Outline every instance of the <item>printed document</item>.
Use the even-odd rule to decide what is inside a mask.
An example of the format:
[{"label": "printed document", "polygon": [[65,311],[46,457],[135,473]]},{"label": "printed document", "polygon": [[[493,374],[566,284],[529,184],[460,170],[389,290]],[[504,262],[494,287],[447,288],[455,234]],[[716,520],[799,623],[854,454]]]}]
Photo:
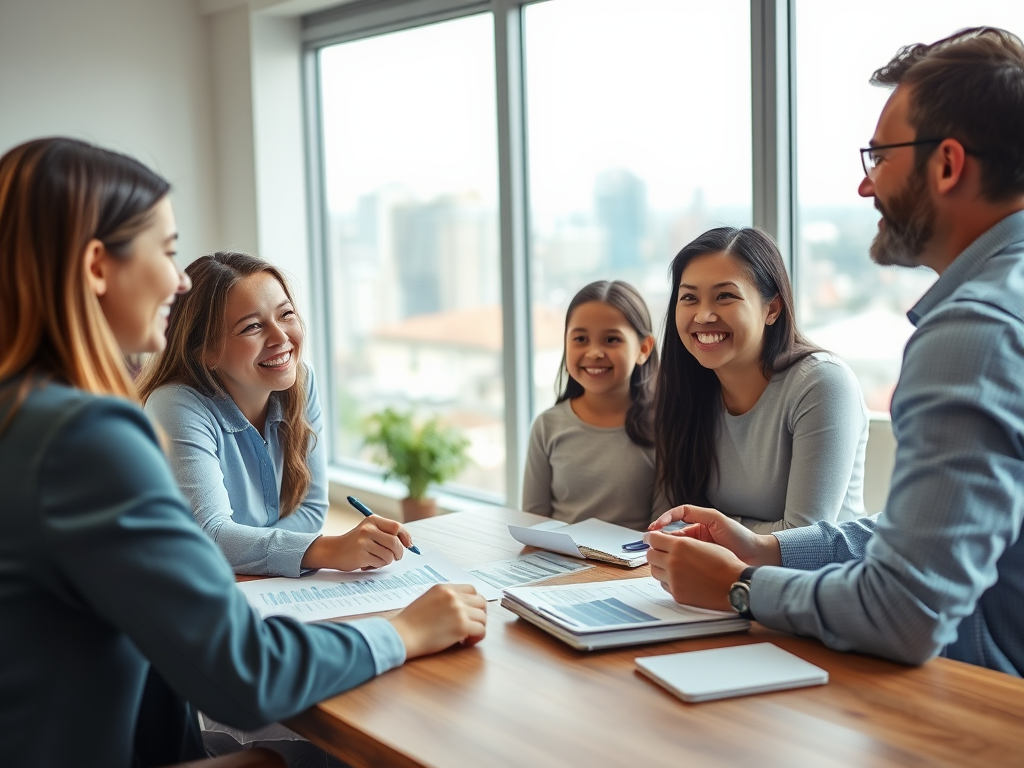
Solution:
[{"label": "printed document", "polygon": [[238,587],[261,616],[285,615],[307,622],[386,611],[405,607],[433,585],[440,583],[470,583],[488,600],[500,599],[500,592],[453,563],[439,551],[426,551],[420,556],[407,552],[402,559],[378,570],[349,572],[322,569],[308,576],[297,578],[276,577],[237,583]]},{"label": "printed document", "polygon": [[492,562],[482,566],[470,568],[468,572],[491,586],[501,589],[508,587],[533,583],[569,573],[590,569],[595,567],[573,559],[546,552],[537,552],[510,559]]},{"label": "printed document", "polygon": [[677,604],[655,579],[648,577],[567,585],[526,587],[516,587],[505,590],[501,605],[577,649],[590,650],[746,630],[751,625],[734,612],[713,611]]}]

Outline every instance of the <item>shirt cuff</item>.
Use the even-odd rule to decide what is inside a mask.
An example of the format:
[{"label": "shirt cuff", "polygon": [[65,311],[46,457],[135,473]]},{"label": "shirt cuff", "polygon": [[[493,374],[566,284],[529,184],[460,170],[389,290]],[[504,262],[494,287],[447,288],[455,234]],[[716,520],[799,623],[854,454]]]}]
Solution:
[{"label": "shirt cuff", "polygon": [[290,577],[297,577],[302,573],[301,562],[303,557],[310,544],[322,534],[318,533],[307,533],[283,530],[277,529],[274,533],[272,545],[268,547],[267,556],[268,572]]},{"label": "shirt cuff", "polygon": [[361,634],[369,646],[377,676],[405,663],[406,657],[406,649],[400,636],[392,624],[385,619],[377,617],[364,619],[345,623]]},{"label": "shirt cuff", "polygon": [[750,602],[749,609],[756,621],[772,628],[779,629],[785,626],[787,631],[794,631],[782,620],[786,609],[782,595],[787,585],[797,573],[784,567],[762,566],[753,574],[750,585]]},{"label": "shirt cuff", "polygon": [[781,565],[786,568],[802,570],[816,570],[826,564],[833,562],[825,551],[826,543],[818,526],[812,525],[776,531],[772,533],[779,542],[781,554]]}]

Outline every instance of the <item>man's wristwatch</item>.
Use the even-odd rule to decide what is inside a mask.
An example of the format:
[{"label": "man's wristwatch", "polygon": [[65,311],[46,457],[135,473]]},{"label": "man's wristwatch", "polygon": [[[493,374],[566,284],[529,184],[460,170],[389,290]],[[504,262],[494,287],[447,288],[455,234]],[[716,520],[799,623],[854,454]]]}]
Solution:
[{"label": "man's wristwatch", "polygon": [[738,581],[731,585],[728,595],[729,602],[738,613],[740,617],[750,620],[754,619],[750,609],[750,586],[753,575],[758,566],[752,566],[743,570]]}]

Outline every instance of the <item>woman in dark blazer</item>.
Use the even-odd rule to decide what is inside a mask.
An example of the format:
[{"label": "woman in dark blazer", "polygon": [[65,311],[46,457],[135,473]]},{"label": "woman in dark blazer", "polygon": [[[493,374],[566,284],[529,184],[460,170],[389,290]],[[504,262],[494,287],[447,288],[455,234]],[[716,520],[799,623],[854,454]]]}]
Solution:
[{"label": "woman in dark blazer", "polygon": [[[176,233],[167,182],[131,158],[70,139],[42,139],[22,144],[0,159],[0,542],[0,761],[13,766],[92,765],[119,768],[148,761],[132,744],[137,725],[148,728],[151,740],[174,744],[177,734],[194,730],[194,711],[184,708],[181,722],[163,716],[140,722],[150,665],[158,672],[157,700],[174,695],[225,723],[248,729],[285,718],[416,656],[483,637],[487,606],[470,586],[436,586],[394,619],[306,625],[284,618],[260,619],[235,587],[231,569],[214,543],[199,529],[174,482],[153,426],[139,407],[123,355],[161,351],[170,304],[190,286],[173,261]],[[152,759],[199,757],[195,741],[183,741],[177,753]]]}]

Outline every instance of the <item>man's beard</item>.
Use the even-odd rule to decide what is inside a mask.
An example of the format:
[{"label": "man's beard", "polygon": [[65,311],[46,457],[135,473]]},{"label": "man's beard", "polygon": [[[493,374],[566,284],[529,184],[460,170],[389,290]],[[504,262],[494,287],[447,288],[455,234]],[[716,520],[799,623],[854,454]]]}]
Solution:
[{"label": "man's beard", "polygon": [[934,232],[936,211],[927,194],[926,173],[923,167],[911,174],[903,191],[892,198],[887,206],[883,206],[876,197],[874,205],[883,215],[884,225],[878,232],[870,246],[870,256],[875,263],[885,266],[896,266],[915,267],[921,265],[918,259]]}]

